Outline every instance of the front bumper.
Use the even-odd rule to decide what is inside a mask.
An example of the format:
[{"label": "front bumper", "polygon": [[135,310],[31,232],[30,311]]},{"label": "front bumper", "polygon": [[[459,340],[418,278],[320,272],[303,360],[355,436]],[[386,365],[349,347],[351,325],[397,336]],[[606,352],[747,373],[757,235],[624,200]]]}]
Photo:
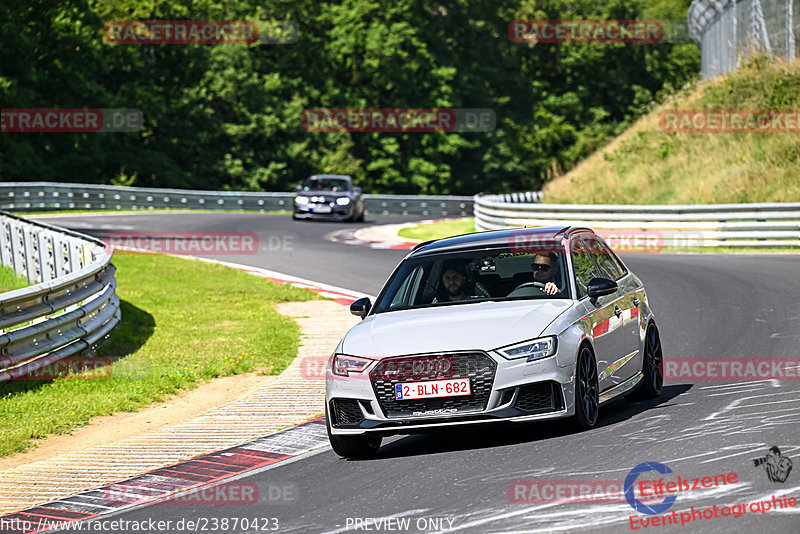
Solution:
[{"label": "front bumper", "polygon": [[[452,378],[470,377],[473,399],[454,397],[407,401],[388,399],[387,392],[392,392],[394,384],[401,382],[421,382],[425,379],[376,380],[368,375],[379,363],[372,364],[364,373],[347,377],[334,376],[328,366],[326,386],[331,433],[337,435],[356,435],[369,433],[394,434],[413,433],[440,427],[507,421],[520,422],[568,417],[574,414],[574,364],[563,368],[558,365],[555,356],[533,362],[515,360],[509,361],[493,353],[474,351],[470,355],[480,354],[495,365],[489,377],[483,368],[471,373],[460,370]],[[403,359],[429,358],[433,355],[408,356]],[[463,352],[436,356],[459,357]],[[404,409],[404,402],[410,408]]]},{"label": "front bumper", "polygon": [[353,210],[352,203],[344,206],[335,205],[331,206],[330,207],[332,211],[328,213],[324,213],[314,212],[311,205],[299,205],[294,203],[293,214],[294,218],[301,219],[339,220],[345,220],[353,217]]}]

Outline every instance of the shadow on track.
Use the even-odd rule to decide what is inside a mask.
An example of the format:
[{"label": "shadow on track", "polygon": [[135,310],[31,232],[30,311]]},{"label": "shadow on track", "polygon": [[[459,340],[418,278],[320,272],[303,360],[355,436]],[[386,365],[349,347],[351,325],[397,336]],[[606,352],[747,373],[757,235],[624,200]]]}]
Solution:
[{"label": "shadow on track", "polygon": [[599,421],[595,429],[588,431],[581,431],[574,428],[569,420],[557,420],[526,423],[485,423],[457,430],[449,429],[439,429],[420,434],[411,435],[382,446],[375,458],[350,461],[374,461],[384,459],[418,456],[439,453],[489,448],[541,441],[573,434],[587,434],[627,420],[636,415],[664,407],[675,398],[691,389],[690,384],[664,386],[661,397],[652,400],[629,403],[623,400],[612,401],[601,408]]},{"label": "shadow on track", "polygon": [[[129,302],[121,299],[120,301],[121,321],[112,331],[109,338],[99,345],[94,352],[97,358],[105,358],[112,363],[122,359],[138,350],[154,332],[155,320],[151,314],[135,306]],[[32,379],[14,380],[0,383],[0,400],[34,391],[53,383],[54,379]]]}]

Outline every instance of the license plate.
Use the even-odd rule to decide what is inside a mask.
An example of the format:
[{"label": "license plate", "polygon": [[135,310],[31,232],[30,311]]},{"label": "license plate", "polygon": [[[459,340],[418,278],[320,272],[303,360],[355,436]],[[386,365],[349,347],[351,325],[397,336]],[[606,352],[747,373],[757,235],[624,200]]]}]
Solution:
[{"label": "license plate", "polygon": [[395,385],[395,398],[398,400],[410,400],[426,398],[432,398],[470,395],[471,391],[470,378],[463,378],[461,379],[455,379],[434,381],[403,383],[399,383]]},{"label": "license plate", "polygon": [[313,207],[312,210],[315,213],[331,213],[333,209],[329,206],[316,206],[318,207]]}]

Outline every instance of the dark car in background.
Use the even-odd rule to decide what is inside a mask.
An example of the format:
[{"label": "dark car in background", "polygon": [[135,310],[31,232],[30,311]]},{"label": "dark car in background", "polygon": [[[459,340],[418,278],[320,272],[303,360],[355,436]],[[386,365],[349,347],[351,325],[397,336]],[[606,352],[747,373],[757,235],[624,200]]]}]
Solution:
[{"label": "dark car in background", "polygon": [[360,221],[364,221],[364,207],[361,188],[353,185],[351,176],[343,175],[314,175],[307,178],[303,185],[297,187],[298,193],[293,202],[293,219],[313,219]]}]

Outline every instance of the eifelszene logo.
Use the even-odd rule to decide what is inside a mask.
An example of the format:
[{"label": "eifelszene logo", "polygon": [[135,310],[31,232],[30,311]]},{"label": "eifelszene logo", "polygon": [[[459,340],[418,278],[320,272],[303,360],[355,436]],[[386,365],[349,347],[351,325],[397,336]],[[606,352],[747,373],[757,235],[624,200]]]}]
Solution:
[{"label": "eifelszene logo", "polygon": [[653,471],[662,474],[668,474],[674,472],[667,466],[657,462],[645,462],[634,467],[627,476],[624,482],[624,491],[625,497],[630,506],[634,508],[637,512],[644,514],[653,515],[659,514],[669,509],[676,501],[678,495],[671,495],[666,497],[661,503],[653,504],[646,504],[636,498],[634,486],[640,474]]}]

